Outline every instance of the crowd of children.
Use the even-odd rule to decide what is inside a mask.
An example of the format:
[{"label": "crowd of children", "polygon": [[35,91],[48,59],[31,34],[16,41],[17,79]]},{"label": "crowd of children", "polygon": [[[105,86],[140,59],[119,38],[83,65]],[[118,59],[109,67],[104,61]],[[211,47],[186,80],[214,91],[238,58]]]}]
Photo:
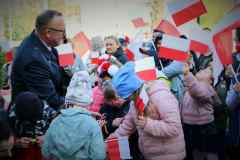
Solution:
[{"label": "crowd of children", "polygon": [[[33,92],[27,91],[19,93],[7,110],[4,110],[4,99],[0,99],[1,104],[0,113],[0,159],[33,160],[64,160],[93,159],[99,160],[109,158],[108,148],[104,142],[112,138],[129,137],[130,148],[132,159],[141,160],[213,160],[238,159],[240,152],[240,74],[240,52],[239,41],[237,41],[236,53],[232,54],[234,61],[233,66],[234,74],[227,66],[220,76],[215,86],[213,82],[213,71],[211,55],[197,57],[194,52],[188,53],[193,57],[185,62],[181,62],[158,58],[157,54],[164,33],[158,30],[154,30],[153,42],[149,50],[145,48],[138,48],[145,58],[153,55],[158,73],[158,79],[150,81],[143,81],[135,74],[133,57],[128,58],[117,37],[109,36],[104,39],[106,53],[101,53],[104,46],[100,46],[93,52],[98,52],[100,61],[96,64],[91,64],[91,58],[86,66],[82,67],[75,65],[80,63],[81,59],[76,57],[76,63],[71,69],[73,75],[67,88],[64,105],[54,109]],[[146,93],[148,100],[146,104],[138,99],[142,93]],[[120,39],[125,48],[127,44],[126,39]],[[89,68],[93,68],[90,73]]]}]

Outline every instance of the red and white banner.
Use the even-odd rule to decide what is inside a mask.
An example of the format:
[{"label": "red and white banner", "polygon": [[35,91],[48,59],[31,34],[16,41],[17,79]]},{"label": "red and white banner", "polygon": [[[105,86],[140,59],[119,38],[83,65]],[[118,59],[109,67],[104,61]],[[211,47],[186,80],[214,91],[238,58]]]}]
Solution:
[{"label": "red and white banner", "polygon": [[130,54],[133,54],[134,60],[138,60],[143,58],[143,56],[141,52],[140,53],[139,48],[141,48],[143,44],[143,41],[138,41],[136,42],[135,41],[131,42],[128,46],[128,51],[132,53]]},{"label": "red and white banner", "polygon": [[204,54],[203,55],[209,52],[210,51],[209,46],[205,43],[198,41],[195,40],[191,40],[190,43],[190,48],[189,49],[196,52],[200,54]]},{"label": "red and white banner", "polygon": [[129,145],[128,138],[126,137],[122,137],[118,138],[110,139],[106,141],[108,157],[109,160],[118,160],[127,159],[131,159]]},{"label": "red and white banner", "polygon": [[178,37],[180,36],[180,33],[175,26],[168,21],[166,20],[161,20],[161,21],[157,27],[155,28],[160,30],[162,31],[166,34]]},{"label": "red and white banner", "polygon": [[91,49],[91,45],[90,41],[84,33],[85,32],[78,32],[80,33],[76,34],[72,40],[74,49],[74,53],[77,54],[78,54],[82,57],[87,54],[90,49]]},{"label": "red and white banner", "polygon": [[72,65],[74,64],[74,54],[72,46],[70,43],[66,43],[68,44],[62,44],[57,47],[56,48],[58,52],[59,56],[59,62],[61,66]]},{"label": "red and white banner", "polygon": [[193,25],[193,26],[189,31],[189,37],[191,38],[190,49],[191,50],[192,50],[200,54],[204,54],[204,55],[209,53],[210,52],[210,48],[211,44],[212,43],[210,39],[211,39],[211,35],[210,31],[204,31],[199,25],[195,23],[195,25]]},{"label": "red and white banner", "polygon": [[213,42],[215,46],[216,51],[219,57],[222,64],[232,64],[232,53],[233,45],[232,34],[232,30],[237,28],[240,27],[240,5],[239,5],[232,10],[226,15],[223,18],[213,29]]},{"label": "red and white banner", "polygon": [[153,57],[148,57],[146,58],[145,58],[138,60],[134,62],[135,64],[135,71],[139,78],[146,81],[152,80],[156,80],[157,79],[157,75],[155,66],[155,62]]},{"label": "red and white banner", "polygon": [[233,44],[232,35],[232,31],[231,30],[223,32],[214,36],[213,41],[213,42],[215,46],[216,51],[222,64],[226,65],[231,64],[233,63],[232,56]]},{"label": "red and white banner", "polygon": [[188,51],[189,51],[190,44],[190,40],[180,38],[164,34],[162,40],[161,46],[159,50],[159,56],[163,58],[175,60],[180,61],[186,61],[189,57]]},{"label": "red and white banner", "polygon": [[139,17],[134,19],[133,18],[132,22],[135,28],[137,28],[144,27],[146,23],[144,22],[143,18]]},{"label": "red and white banner", "polygon": [[145,108],[148,106],[149,98],[148,94],[147,94],[145,86],[143,86],[139,95],[138,97],[137,95],[135,102],[135,106],[139,112],[143,115]]},{"label": "red and white banner", "polygon": [[170,3],[168,3],[168,8],[174,22],[175,22],[176,26],[179,26],[193,19],[198,17],[207,12],[206,8],[203,3],[202,0],[177,0],[177,1]]}]

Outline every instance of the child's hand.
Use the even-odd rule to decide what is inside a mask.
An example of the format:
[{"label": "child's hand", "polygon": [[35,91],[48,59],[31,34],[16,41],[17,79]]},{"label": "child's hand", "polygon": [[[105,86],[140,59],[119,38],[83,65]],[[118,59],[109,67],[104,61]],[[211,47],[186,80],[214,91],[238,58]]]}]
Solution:
[{"label": "child's hand", "polygon": [[124,119],[124,117],[120,118],[115,118],[112,123],[112,126],[118,127],[122,122]]},{"label": "child's hand", "polygon": [[28,148],[30,143],[32,143],[32,138],[24,137],[17,139],[15,143],[16,146],[22,148]]},{"label": "child's hand", "polygon": [[106,124],[106,121],[104,119],[100,119],[99,121],[98,119],[98,124],[99,124],[101,128]]},{"label": "child's hand", "polygon": [[188,63],[184,63],[183,73],[184,75],[188,75],[188,74],[190,71],[189,64]]},{"label": "child's hand", "polygon": [[234,90],[237,92],[240,92],[240,83],[236,83],[234,86]]},{"label": "child's hand", "polygon": [[44,136],[38,136],[36,139],[37,144],[42,145],[43,144]]},{"label": "child's hand", "polygon": [[143,116],[138,116],[138,118],[136,122],[136,125],[139,127],[143,129],[145,126],[147,122],[147,119]]},{"label": "child's hand", "polygon": [[101,119],[102,115],[100,113],[96,112],[91,112],[91,116],[92,116],[97,119]]},{"label": "child's hand", "polygon": [[108,140],[112,139],[117,138],[114,134],[111,134],[107,137],[107,141]]}]

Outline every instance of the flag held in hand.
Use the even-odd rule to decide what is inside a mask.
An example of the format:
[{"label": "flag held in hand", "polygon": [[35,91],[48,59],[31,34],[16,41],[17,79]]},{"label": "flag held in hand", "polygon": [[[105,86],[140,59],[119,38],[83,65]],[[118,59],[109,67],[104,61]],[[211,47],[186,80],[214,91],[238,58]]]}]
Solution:
[{"label": "flag held in hand", "polygon": [[190,44],[190,40],[176,37],[164,34],[163,37],[160,49],[159,50],[159,56],[163,58],[180,61],[185,61],[189,58],[189,54],[188,53]]},{"label": "flag held in hand", "polygon": [[145,58],[135,61],[135,71],[139,78],[146,81],[152,80],[156,80],[157,78],[157,74],[155,66],[155,62],[153,57],[148,57],[146,58]]},{"label": "flag held in hand", "polygon": [[143,115],[144,111],[147,106],[149,102],[149,97],[146,91],[146,90],[145,86],[143,86],[139,95],[136,97],[135,102],[135,106],[139,112]]},{"label": "flag held in hand", "polygon": [[70,43],[66,43],[68,44],[62,44],[57,47],[56,48],[58,52],[59,56],[59,62],[61,66],[72,65],[73,65],[74,61],[74,54],[72,46]]},{"label": "flag held in hand", "polygon": [[116,138],[110,139],[106,141],[107,151],[109,160],[118,160],[127,159],[131,159],[129,145],[128,138],[126,137],[122,137],[120,138]]}]

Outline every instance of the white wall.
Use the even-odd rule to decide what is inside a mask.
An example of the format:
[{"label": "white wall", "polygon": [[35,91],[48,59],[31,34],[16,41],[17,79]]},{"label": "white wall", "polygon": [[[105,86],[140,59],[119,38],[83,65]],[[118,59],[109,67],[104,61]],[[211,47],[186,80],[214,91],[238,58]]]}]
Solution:
[{"label": "white wall", "polygon": [[[97,36],[95,35],[105,36],[113,34],[125,34],[131,37],[135,35],[140,29],[135,29],[131,21],[134,18],[138,17],[142,17],[146,22],[150,23],[150,6],[148,3],[149,0],[76,0],[76,2],[80,4],[80,17],[75,17],[66,19],[67,33],[69,37],[73,37],[77,32],[82,31],[86,33],[88,37]],[[143,31],[150,31],[150,26],[142,28]]]}]

